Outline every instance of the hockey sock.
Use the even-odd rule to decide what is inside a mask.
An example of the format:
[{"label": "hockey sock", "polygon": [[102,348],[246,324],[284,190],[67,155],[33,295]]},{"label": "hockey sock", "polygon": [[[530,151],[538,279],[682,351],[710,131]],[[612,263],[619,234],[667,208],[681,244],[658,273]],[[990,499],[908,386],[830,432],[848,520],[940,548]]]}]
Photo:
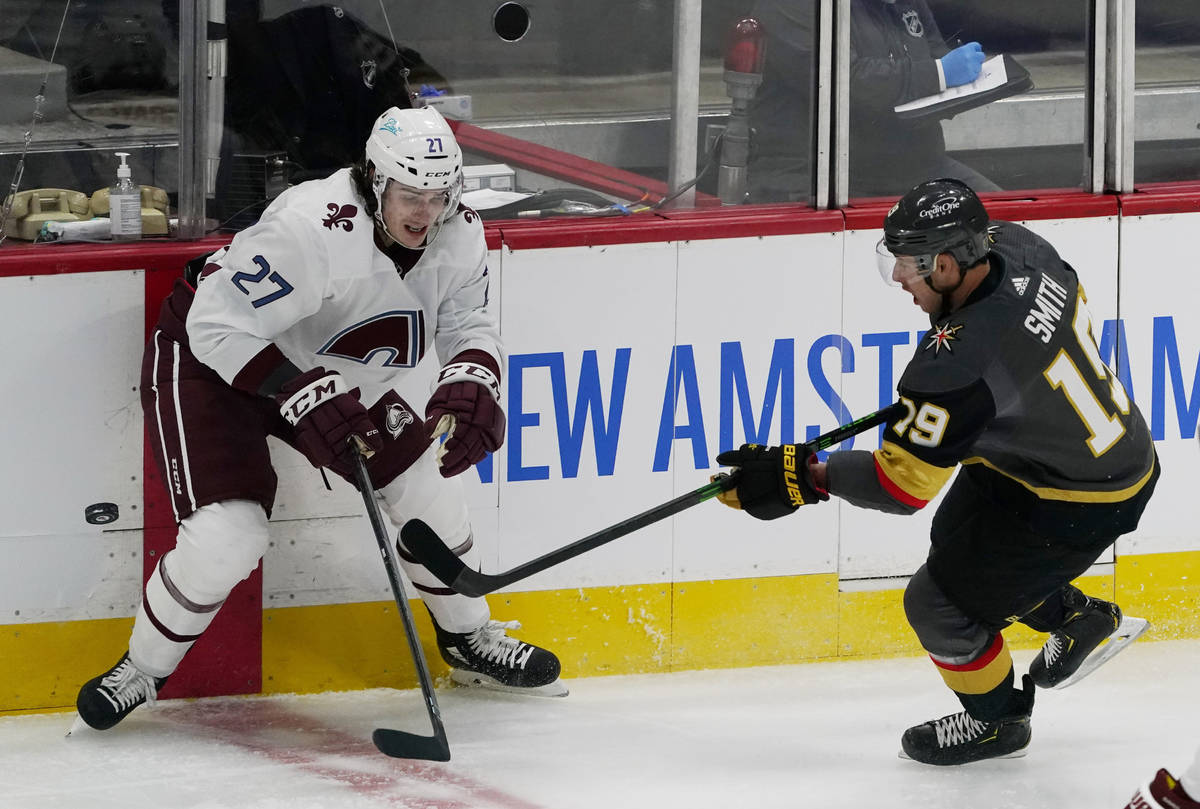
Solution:
[{"label": "hockey sock", "polygon": [[[490,616],[490,610],[484,598],[469,598],[454,592],[443,584],[409,554],[401,543],[397,542],[400,563],[402,568],[438,626],[447,631],[459,633],[472,631],[486,623]],[[473,537],[469,532],[465,539],[449,547],[469,565],[477,565],[478,551],[475,547]]]},{"label": "hockey sock", "polygon": [[184,594],[169,573],[173,551],[162,557],[147,582],[130,641],[130,656],[136,666],[143,671],[157,677],[167,676],[173,672],[189,649],[213,620],[224,599],[209,603],[200,603]]},{"label": "hockey sock", "polygon": [[[456,478],[446,479],[441,477],[433,460],[433,452],[427,452],[403,475],[380,489],[386,511],[394,526],[401,527],[410,519],[419,518],[432,527],[446,544],[468,567],[479,569],[479,557],[460,483]],[[400,565],[441,629],[456,633],[473,631],[487,623],[491,612],[485,599],[463,596],[448,588],[410,554],[400,542],[396,542]]]},{"label": "hockey sock", "polygon": [[269,541],[266,513],[260,504],[245,500],[229,500],[202,506],[182,521],[177,534],[176,547],[162,557],[146,584],[143,599],[136,618],[129,648],[131,659],[138,668],[159,678],[171,674],[194,642],[213,620],[218,610],[235,585],[253,572]]},{"label": "hockey sock", "polygon": [[997,632],[986,647],[973,658],[965,662],[953,663],[930,656],[946,684],[955,692],[963,706],[972,717],[981,721],[991,721],[1008,715],[1012,712],[1013,696],[1015,692],[1013,686],[1015,678],[1011,655],[1002,635]]}]

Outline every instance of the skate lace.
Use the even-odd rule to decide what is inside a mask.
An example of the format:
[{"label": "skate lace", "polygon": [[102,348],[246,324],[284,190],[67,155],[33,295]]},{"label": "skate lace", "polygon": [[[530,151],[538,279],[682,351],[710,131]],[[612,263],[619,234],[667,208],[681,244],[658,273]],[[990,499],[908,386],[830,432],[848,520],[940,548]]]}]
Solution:
[{"label": "skate lace", "polygon": [[127,657],[116,669],[101,680],[101,686],[107,688],[110,697],[116,704],[119,710],[123,710],[144,700],[147,705],[153,706],[156,702],[157,688],[154,678],[139,670]]},{"label": "skate lace", "polygon": [[511,669],[524,669],[535,648],[506,635],[506,629],[518,630],[521,624],[517,621],[502,622],[491,620],[482,627],[471,634],[469,640],[472,650],[489,661],[497,662]]},{"label": "skate lace", "polygon": [[968,742],[982,734],[988,725],[971,717],[966,711],[947,716],[933,722],[938,746],[943,748]]},{"label": "skate lace", "polygon": [[1062,652],[1064,647],[1064,642],[1058,633],[1052,633],[1042,649],[1046,666],[1052,666],[1058,658]]}]

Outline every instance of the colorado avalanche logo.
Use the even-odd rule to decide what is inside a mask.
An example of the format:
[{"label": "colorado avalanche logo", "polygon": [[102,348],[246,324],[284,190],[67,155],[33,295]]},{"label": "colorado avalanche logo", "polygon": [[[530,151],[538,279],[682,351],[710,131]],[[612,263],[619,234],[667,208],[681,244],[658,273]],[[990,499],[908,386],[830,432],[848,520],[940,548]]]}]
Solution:
[{"label": "colorado avalanche logo", "polygon": [[902,19],[906,27],[909,34],[914,37],[923,37],[924,33],[923,25],[916,11],[910,10],[902,13]]},{"label": "colorado avalanche logo", "polygon": [[411,368],[416,366],[424,355],[426,335],[424,312],[420,310],[394,310],[376,315],[347,327],[327,341],[316,353],[320,355],[336,357],[364,364],[370,364],[377,353],[383,355],[383,366]]},{"label": "colorado avalanche logo", "polygon": [[354,226],[352,220],[357,214],[358,210],[355,205],[349,204],[340,206],[336,203],[328,203],[327,208],[330,212],[328,216],[322,222],[323,226],[331,230],[337,225],[348,232],[353,230]]},{"label": "colorado avalanche logo", "polygon": [[397,439],[406,426],[415,422],[415,418],[411,412],[406,409],[402,404],[394,403],[387,406],[385,418],[385,427],[393,439]]}]

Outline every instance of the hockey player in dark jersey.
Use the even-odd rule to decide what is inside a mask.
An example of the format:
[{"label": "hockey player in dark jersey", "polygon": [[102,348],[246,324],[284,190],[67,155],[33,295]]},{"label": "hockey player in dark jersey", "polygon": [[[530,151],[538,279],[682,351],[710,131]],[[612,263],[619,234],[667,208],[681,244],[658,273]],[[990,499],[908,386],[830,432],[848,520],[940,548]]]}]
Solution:
[{"label": "hockey player in dark jersey", "polygon": [[[718,455],[718,463],[739,468],[740,482],[721,501],[761,519],[773,519],[835,495],[857,506],[908,515],[925,506],[962,466],[932,520],[930,553],[903,593],[906,617],[964,711],[910,728],[901,737],[905,756],[928,764],[956,764],[1023,753],[1028,744],[1035,687],[1064,687],[1084,676],[1146,629],[1145,620],[1124,616],[1117,605],[1088,596],[1071,585],[1121,535],[1134,529],[1154,488],[1160,467],[1145,420],[1099,354],[1079,278],[1048,242],[1018,224],[991,221],[974,191],[956,179],[926,181],[908,192],[888,213],[878,251],[884,279],[902,287],[931,318],[931,326],[902,375],[897,391],[907,411],[888,424],[879,450],[834,452],[822,464],[802,445],[775,447],[748,445]],[[1015,620],[1050,636],[1017,689],[1012,659],[1001,631]]]}]

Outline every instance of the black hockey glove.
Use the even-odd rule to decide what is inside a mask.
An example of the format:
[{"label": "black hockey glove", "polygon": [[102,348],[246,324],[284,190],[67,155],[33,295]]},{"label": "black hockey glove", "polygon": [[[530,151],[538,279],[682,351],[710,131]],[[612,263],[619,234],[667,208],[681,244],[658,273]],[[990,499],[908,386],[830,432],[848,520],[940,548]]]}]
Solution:
[{"label": "black hockey glove", "polygon": [[772,447],[755,444],[745,444],[738,449],[723,452],[716,457],[717,464],[737,467],[738,485],[716,497],[727,506],[745,511],[755,518],[766,520],[775,519],[792,513],[801,506],[830,499],[827,492],[814,486],[809,466],[817,461],[815,455],[805,444],[794,444]]}]

